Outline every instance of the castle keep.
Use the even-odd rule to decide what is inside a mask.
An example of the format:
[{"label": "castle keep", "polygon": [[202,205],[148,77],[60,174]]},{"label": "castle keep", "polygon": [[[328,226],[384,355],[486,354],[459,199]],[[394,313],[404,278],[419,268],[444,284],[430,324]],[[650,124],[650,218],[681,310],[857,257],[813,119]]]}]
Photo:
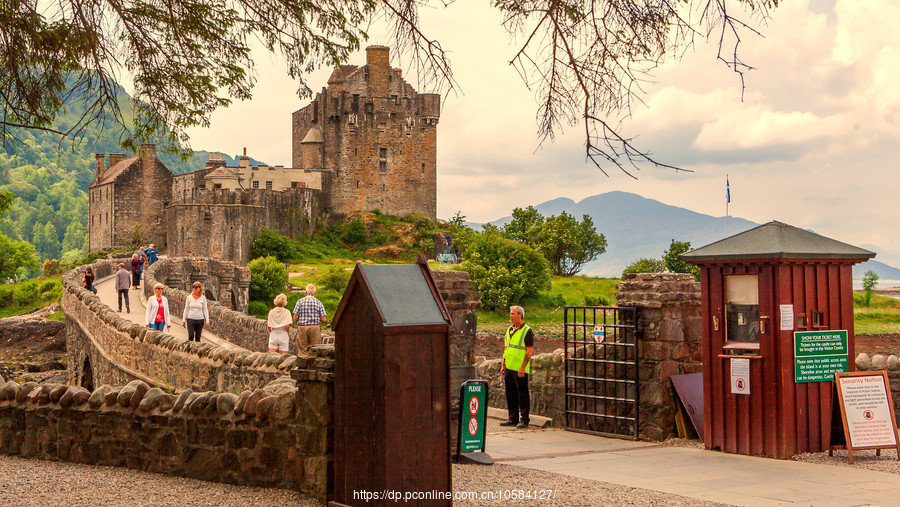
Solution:
[{"label": "castle keep", "polygon": [[213,154],[203,170],[176,176],[157,159],[154,145],[142,145],[139,156],[109,155],[97,154],[97,179],[90,185],[89,250],[120,248],[135,242],[155,242],[171,256],[203,256],[243,263],[249,262],[249,247],[263,226],[294,238],[311,233],[319,217],[329,219],[355,211],[378,209],[384,213],[401,216],[414,211],[436,219],[436,129],[440,113],[440,95],[418,93],[402,77],[401,70],[389,66],[389,48],[382,46],[369,46],[366,66],[346,65],[335,68],[326,86],[310,104],[292,114],[292,166],[251,166],[245,150],[237,167],[228,167],[220,156]]}]

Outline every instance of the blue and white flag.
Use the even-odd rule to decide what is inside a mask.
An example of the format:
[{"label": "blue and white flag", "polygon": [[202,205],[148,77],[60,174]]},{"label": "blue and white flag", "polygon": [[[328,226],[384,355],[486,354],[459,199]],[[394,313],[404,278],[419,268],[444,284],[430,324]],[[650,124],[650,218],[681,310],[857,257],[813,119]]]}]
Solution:
[{"label": "blue and white flag", "polygon": [[730,185],[728,179],[728,177],[726,177],[726,203],[730,203],[731,199],[730,194]]}]

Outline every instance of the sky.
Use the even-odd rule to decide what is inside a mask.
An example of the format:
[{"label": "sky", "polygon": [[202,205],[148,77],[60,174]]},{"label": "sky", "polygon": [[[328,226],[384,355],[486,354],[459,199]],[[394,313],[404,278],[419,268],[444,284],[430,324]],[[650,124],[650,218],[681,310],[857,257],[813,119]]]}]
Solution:
[{"label": "sky", "polygon": [[[438,132],[438,217],[447,219],[459,211],[471,222],[487,222],[510,214],[511,210],[565,196],[576,201],[604,192],[624,191],[714,216],[726,215],[725,186],[726,174],[732,191],[728,214],[762,223],[777,220],[878,252],[877,260],[900,267],[900,207],[897,203],[900,180],[895,174],[896,146],[900,146],[900,38],[900,3],[888,0],[799,0],[782,3],[759,28],[763,37],[746,36],[741,44],[741,58],[756,69],[745,74],[743,94],[740,78],[716,58],[716,43],[699,41],[691,51],[655,70],[642,98],[623,125],[625,133],[636,136],[636,144],[664,162],[693,172],[641,166],[634,179],[609,166],[606,176],[585,159],[581,126],[570,127],[553,141],[538,145],[535,97],[508,62],[519,48],[501,27],[501,15],[484,2],[455,2],[446,7],[423,10],[421,28],[448,50],[459,91],[445,96]],[[236,154],[246,147],[250,156],[270,164],[290,165],[290,114],[309,102],[296,97],[296,88],[277,57],[258,52],[255,98],[212,114],[210,129],[191,129],[192,148]],[[322,69],[309,77],[315,92],[324,86],[331,69]],[[375,26],[366,45],[390,43]],[[404,71],[405,78],[422,93],[414,75]],[[362,49],[349,63],[365,64]],[[403,68],[405,63],[392,55],[392,65]]]}]

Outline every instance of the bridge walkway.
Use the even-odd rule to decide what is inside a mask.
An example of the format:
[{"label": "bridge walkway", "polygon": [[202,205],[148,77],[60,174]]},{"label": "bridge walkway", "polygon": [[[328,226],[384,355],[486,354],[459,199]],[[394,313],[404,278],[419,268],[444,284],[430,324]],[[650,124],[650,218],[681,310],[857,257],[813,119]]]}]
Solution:
[{"label": "bridge walkway", "polygon": [[[144,318],[146,309],[145,302],[141,296],[142,290],[129,290],[129,296],[131,313],[119,312],[119,316],[146,327]],[[98,280],[94,284],[98,291],[98,295],[103,303],[111,308],[118,308],[117,295],[115,288],[115,274]],[[246,350],[210,332],[208,328],[204,328],[201,337],[201,342],[210,343],[228,349]],[[181,314],[170,313],[171,328],[165,332],[187,341],[187,329],[182,326]]]}]

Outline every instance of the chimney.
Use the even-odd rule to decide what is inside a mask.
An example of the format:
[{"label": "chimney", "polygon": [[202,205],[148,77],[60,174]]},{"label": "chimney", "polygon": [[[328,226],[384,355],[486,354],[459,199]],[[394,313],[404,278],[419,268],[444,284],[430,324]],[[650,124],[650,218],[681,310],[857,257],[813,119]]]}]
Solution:
[{"label": "chimney", "polygon": [[140,157],[143,159],[156,159],[156,153],[155,144],[142,144],[140,147]]},{"label": "chimney", "polygon": [[104,162],[105,164],[105,155],[101,153],[96,153],[96,166],[97,180],[98,182],[102,180],[103,175],[105,171]]},{"label": "chimney", "polygon": [[120,161],[125,159],[126,158],[126,154],[122,153],[114,153],[116,154],[111,153],[109,156],[109,167],[111,167]]},{"label": "chimney", "polygon": [[206,169],[213,169],[213,168],[225,166],[226,164],[222,155],[218,152],[211,152],[209,156],[210,157],[205,166]]},{"label": "chimney", "polygon": [[374,98],[385,98],[389,97],[389,75],[391,70],[389,63],[389,48],[386,46],[370,46],[366,48],[367,58],[367,72],[370,95]]},{"label": "chimney", "polygon": [[243,154],[240,158],[240,167],[249,167],[250,165],[249,160],[250,160],[248,156],[247,155],[247,149],[245,146],[243,149]]}]

